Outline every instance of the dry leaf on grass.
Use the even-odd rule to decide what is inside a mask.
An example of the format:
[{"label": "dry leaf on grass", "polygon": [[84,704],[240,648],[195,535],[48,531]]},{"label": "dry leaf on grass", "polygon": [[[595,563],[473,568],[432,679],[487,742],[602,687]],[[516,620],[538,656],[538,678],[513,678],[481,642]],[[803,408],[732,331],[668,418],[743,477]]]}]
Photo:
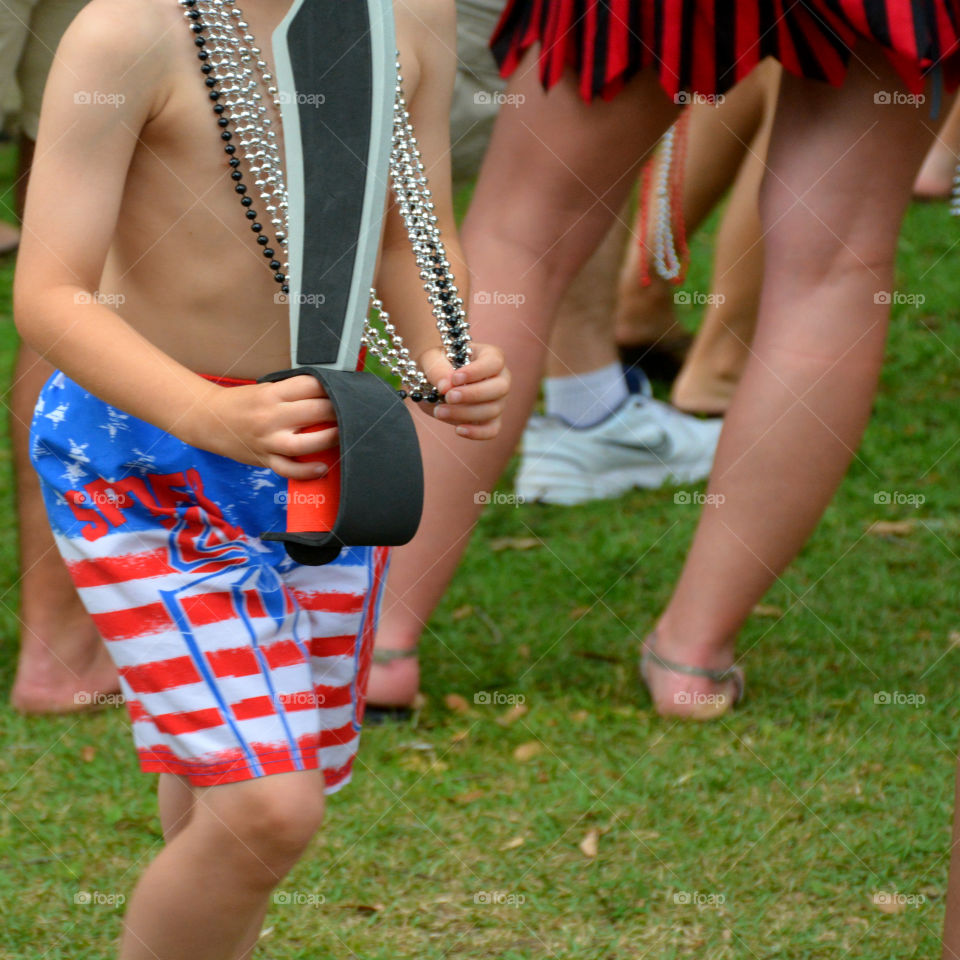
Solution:
[{"label": "dry leaf on grass", "polygon": [[453,744],[461,743],[469,737],[470,731],[468,730],[463,730],[455,732],[451,737],[449,741]]},{"label": "dry leaf on grass", "polygon": [[444,702],[447,708],[453,712],[462,714],[466,713],[470,710],[470,706],[467,700],[459,694],[451,693],[444,696]]},{"label": "dry leaf on grass", "polygon": [[905,520],[903,521],[876,521],[869,526],[866,531],[867,535],[886,536],[908,536],[914,532],[916,526],[916,522],[912,520]]},{"label": "dry leaf on grass", "polygon": [[599,832],[597,829],[590,829],[579,844],[579,848],[584,855],[589,858],[593,858],[597,856],[598,852]]},{"label": "dry leaf on grass", "polygon": [[542,541],[536,538],[519,538],[505,537],[492,539],[488,545],[491,552],[499,552],[507,550],[524,551],[537,548],[543,546]]},{"label": "dry leaf on grass", "polygon": [[874,894],[872,900],[874,906],[882,912],[888,914],[895,914],[903,912],[906,908],[906,898],[882,891]]},{"label": "dry leaf on grass", "polygon": [[543,749],[542,743],[536,741],[532,741],[519,745],[513,752],[513,758],[519,762],[523,763],[532,759],[541,753]]},{"label": "dry leaf on grass", "polygon": [[525,704],[520,703],[511,707],[495,720],[500,726],[510,726],[530,710]]},{"label": "dry leaf on grass", "polygon": [[516,836],[501,847],[501,851],[505,851],[515,849],[521,846],[525,843],[525,838],[522,836]]},{"label": "dry leaf on grass", "polygon": [[93,761],[96,753],[95,748],[91,745],[85,745],[81,751],[81,757],[84,762],[89,763]]},{"label": "dry leaf on grass", "polygon": [[455,609],[452,614],[452,619],[455,621],[459,621],[469,616],[473,613],[473,607],[470,605],[465,605]]},{"label": "dry leaf on grass", "polygon": [[784,614],[784,610],[777,606],[760,604],[754,607],[753,612],[754,616],[762,618],[781,618]]},{"label": "dry leaf on grass", "polygon": [[571,714],[571,720],[576,723],[582,723],[587,721],[590,717],[590,713],[586,710],[578,710]]},{"label": "dry leaf on grass", "polygon": [[341,909],[351,909],[363,913],[371,914],[382,911],[384,908],[383,904],[378,903],[374,904],[348,903],[344,903],[335,905]]},{"label": "dry leaf on grass", "polygon": [[484,790],[477,789],[457,795],[452,798],[453,802],[459,805],[467,805],[477,800],[482,798],[486,795]]}]

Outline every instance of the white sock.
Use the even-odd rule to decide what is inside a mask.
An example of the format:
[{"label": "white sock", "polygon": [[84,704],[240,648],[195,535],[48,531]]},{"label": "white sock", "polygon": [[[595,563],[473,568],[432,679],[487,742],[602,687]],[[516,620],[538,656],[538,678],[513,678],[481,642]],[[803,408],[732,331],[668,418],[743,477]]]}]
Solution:
[{"label": "white sock", "polygon": [[629,394],[622,368],[618,361],[607,366],[584,374],[561,377],[550,377],[543,379],[546,411],[548,415],[560,418],[575,427],[582,428],[591,426],[603,420],[623,404]]}]

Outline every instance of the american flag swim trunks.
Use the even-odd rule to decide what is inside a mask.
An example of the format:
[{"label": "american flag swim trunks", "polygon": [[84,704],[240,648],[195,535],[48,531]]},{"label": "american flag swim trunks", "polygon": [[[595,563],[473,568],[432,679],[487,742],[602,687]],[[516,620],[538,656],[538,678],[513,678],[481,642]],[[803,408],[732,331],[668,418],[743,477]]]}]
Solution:
[{"label": "american flag swim trunks", "polygon": [[309,567],[292,562],[281,543],[263,541],[258,534],[285,526],[286,481],[272,470],[246,465],[193,447],[153,426],[105,403],[57,371],[40,392],[31,427],[31,459],[39,475],[54,537],[82,599],[116,663],[142,769],[184,776],[199,786],[222,784],[275,773],[322,768],[328,794],[347,784],[357,750],[380,601],[389,559],[388,548],[349,548],[327,567]]}]

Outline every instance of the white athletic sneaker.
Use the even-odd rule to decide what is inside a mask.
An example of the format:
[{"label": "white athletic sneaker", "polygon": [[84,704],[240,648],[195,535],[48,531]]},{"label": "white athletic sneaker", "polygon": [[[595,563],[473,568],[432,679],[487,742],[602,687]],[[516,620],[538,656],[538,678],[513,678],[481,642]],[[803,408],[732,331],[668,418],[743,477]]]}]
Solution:
[{"label": "white athletic sneaker", "polygon": [[681,484],[698,482],[709,475],[722,425],[722,419],[701,419],[684,414],[669,405],[642,395],[633,395],[598,425],[576,429],[557,417],[532,416],[523,435],[520,465],[515,484],[516,494],[524,500],[566,505],[617,496],[634,487],[654,489],[669,483]]}]

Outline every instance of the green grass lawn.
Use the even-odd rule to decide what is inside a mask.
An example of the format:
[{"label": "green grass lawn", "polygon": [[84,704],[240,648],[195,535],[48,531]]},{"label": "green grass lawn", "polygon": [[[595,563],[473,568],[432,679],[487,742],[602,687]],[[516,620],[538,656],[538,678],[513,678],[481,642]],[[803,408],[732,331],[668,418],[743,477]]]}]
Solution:
[{"label": "green grass lawn", "polygon": [[[270,910],[261,955],[276,960],[478,957],[631,960],[642,958],[899,958],[936,956],[942,921],[958,714],[956,706],[960,624],[958,613],[960,272],[956,268],[960,228],[941,205],[912,208],[901,243],[898,287],[925,296],[924,305],[897,305],[882,388],[862,451],[819,531],[743,632],[749,698],[734,716],[706,727],[657,719],[636,680],[635,647],[670,591],[696,520],[695,508],[674,503],[673,491],[637,494],[576,509],[494,506],[486,513],[455,583],[430,625],[423,649],[425,706],[414,724],[367,729],[353,784],[330,801],[328,822]],[[138,772],[125,713],[24,719],[5,707],[17,651],[17,578],[9,448],[3,438],[0,497],[8,522],[0,534],[0,677],[0,958],[99,960],[111,957],[123,910],[117,906],[161,843],[151,777]],[[16,341],[8,300],[12,264],[0,267],[0,367],[7,383]],[[691,287],[705,290],[709,269],[709,230],[695,242]],[[527,714],[506,716],[509,706],[473,704],[483,691],[525,702]],[[921,506],[874,503],[880,490],[925,497]],[[536,537],[535,549],[492,551],[492,540]],[[866,532],[877,520],[910,522],[880,535]],[[469,713],[454,712],[443,702],[450,693],[467,699]],[[9,183],[13,160],[0,150],[0,182]],[[896,902],[893,913],[874,902],[883,893]],[[595,857],[580,848],[587,836],[596,841]]]}]

